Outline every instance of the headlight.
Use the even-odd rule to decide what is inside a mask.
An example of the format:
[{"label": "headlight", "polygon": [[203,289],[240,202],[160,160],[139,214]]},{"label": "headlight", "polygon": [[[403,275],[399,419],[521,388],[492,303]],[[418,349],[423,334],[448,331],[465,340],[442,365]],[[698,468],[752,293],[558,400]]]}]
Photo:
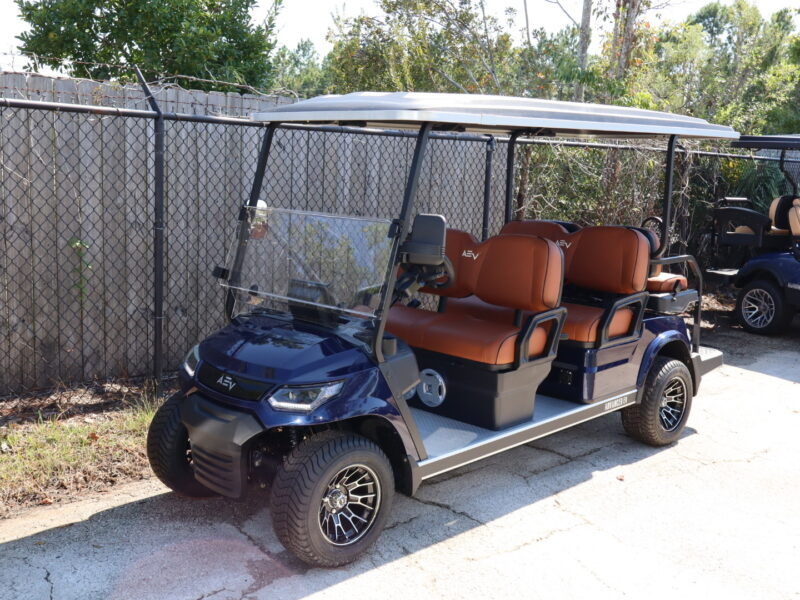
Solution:
[{"label": "headlight", "polygon": [[189,352],[184,360],[183,367],[188,375],[191,377],[194,377],[197,366],[199,362],[199,345],[195,345]]},{"label": "headlight", "polygon": [[283,411],[304,412],[310,412],[314,410],[326,401],[339,393],[344,383],[340,381],[324,385],[307,386],[299,387],[284,387],[280,389],[268,398],[268,402],[274,409]]}]

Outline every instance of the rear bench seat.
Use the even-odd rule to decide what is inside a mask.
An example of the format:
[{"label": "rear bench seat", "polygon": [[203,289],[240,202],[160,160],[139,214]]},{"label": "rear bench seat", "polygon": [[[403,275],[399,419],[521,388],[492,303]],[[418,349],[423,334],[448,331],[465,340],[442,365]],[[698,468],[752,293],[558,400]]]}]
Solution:
[{"label": "rear bench seat", "polygon": [[[498,238],[525,233],[529,235],[557,235],[555,242],[563,250],[565,258],[565,283],[578,289],[616,298],[624,298],[645,291],[649,264],[649,242],[641,232],[621,226],[588,227],[572,233],[553,227],[552,222],[532,221],[512,221],[505,226]],[[600,340],[600,326],[608,311],[605,307],[570,301],[561,304],[568,310],[563,330],[570,341],[595,346]],[[509,323],[515,318],[511,311],[484,298],[471,296],[450,298],[446,305],[446,313],[467,315]],[[622,306],[611,315],[607,330],[608,339],[623,337],[633,333],[636,311]]]},{"label": "rear bench seat", "polygon": [[[532,220],[525,220],[521,221],[512,221],[506,224],[501,231],[501,235],[507,233],[541,236],[554,241],[565,250],[566,236],[579,229],[577,225],[552,221]],[[688,289],[688,281],[685,276],[663,271],[662,265],[653,265],[646,283],[646,290],[650,293],[658,293],[673,292]],[[643,233],[650,244],[650,256],[654,256],[659,246],[658,236],[648,230],[637,228],[632,228]]]},{"label": "rear bench seat", "polygon": [[[514,235],[497,236],[479,244],[468,232],[447,230],[446,253],[453,263],[456,276],[455,283],[449,288],[435,290],[423,288],[425,292],[437,294],[452,302],[469,296],[508,314],[509,319],[497,319],[463,311],[436,312],[400,305],[391,307],[387,322],[387,330],[414,347],[495,367],[509,365],[516,361],[516,342],[525,318],[556,308],[560,303],[564,269],[562,253],[552,241],[538,237]],[[530,336],[527,359],[544,356],[548,350],[548,336],[552,322],[537,325]]]}]

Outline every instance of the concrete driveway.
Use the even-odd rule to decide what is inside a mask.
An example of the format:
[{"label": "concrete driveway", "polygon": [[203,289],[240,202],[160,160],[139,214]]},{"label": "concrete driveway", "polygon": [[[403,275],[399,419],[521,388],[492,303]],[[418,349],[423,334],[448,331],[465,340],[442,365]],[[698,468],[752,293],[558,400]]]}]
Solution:
[{"label": "concrete driveway", "polygon": [[800,598],[800,335],[769,341],[727,329],[723,334],[707,337],[709,343],[729,350],[728,365],[705,377],[684,437],[675,445],[659,450],[637,444],[625,436],[616,413],[447,474],[423,485],[416,499],[398,496],[389,526],[369,556],[348,567],[334,570],[308,569],[283,550],[273,534],[264,496],[238,503],[222,499],[190,501],[177,498],[153,481],[127,485],[108,495],[60,507],[41,508],[0,524],[0,599],[280,599],[313,597],[355,600],[374,598],[621,598]]}]

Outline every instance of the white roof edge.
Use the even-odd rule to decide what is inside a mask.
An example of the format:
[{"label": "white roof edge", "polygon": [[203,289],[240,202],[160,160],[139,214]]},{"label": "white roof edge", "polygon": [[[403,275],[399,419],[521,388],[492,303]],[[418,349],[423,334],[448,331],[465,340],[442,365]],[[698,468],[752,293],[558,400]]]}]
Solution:
[{"label": "white roof edge", "polygon": [[662,112],[612,105],[586,104],[525,98],[461,94],[359,92],[340,96],[322,96],[283,106],[272,111],[256,113],[251,118],[265,122],[300,123],[319,123],[357,122],[383,128],[404,128],[427,122],[463,125],[468,131],[507,132],[523,129],[534,130],[539,128],[548,129],[561,134],[615,136],[658,136],[675,135],[686,138],[708,138],[739,139],[739,134],[730,127],[711,123],[699,118]]}]

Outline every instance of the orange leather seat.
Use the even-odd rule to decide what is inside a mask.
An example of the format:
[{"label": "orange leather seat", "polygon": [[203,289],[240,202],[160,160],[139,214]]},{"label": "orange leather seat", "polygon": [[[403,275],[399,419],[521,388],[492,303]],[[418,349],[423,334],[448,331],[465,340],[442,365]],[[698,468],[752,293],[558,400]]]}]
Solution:
[{"label": "orange leather seat", "polygon": [[794,236],[800,236],[800,197],[793,200],[792,206],[788,214],[788,219],[790,227],[791,234]]},{"label": "orange leather seat", "polygon": [[[563,305],[567,310],[567,317],[562,332],[567,335],[569,340],[585,343],[591,343],[597,341],[598,335],[598,329],[605,312],[603,308],[572,303],[564,303]],[[630,309],[622,308],[616,312],[609,325],[607,337],[612,338],[622,336],[629,332],[634,314]]]},{"label": "orange leather seat", "polygon": [[[563,255],[553,242],[538,237],[511,235],[495,237],[473,247],[460,243],[468,240],[461,233],[448,233],[446,251],[454,266],[456,281],[450,288],[427,291],[449,295],[449,301],[472,294],[488,306],[495,306],[511,315],[511,319],[504,322],[488,318],[480,318],[462,311],[441,313],[403,306],[392,306],[387,321],[387,330],[415,347],[490,365],[504,365],[514,362],[517,338],[521,328],[513,324],[513,315],[517,310],[532,314],[558,307],[563,279]],[[546,349],[549,327],[545,324],[532,331],[528,348],[528,358],[541,355]]]}]

